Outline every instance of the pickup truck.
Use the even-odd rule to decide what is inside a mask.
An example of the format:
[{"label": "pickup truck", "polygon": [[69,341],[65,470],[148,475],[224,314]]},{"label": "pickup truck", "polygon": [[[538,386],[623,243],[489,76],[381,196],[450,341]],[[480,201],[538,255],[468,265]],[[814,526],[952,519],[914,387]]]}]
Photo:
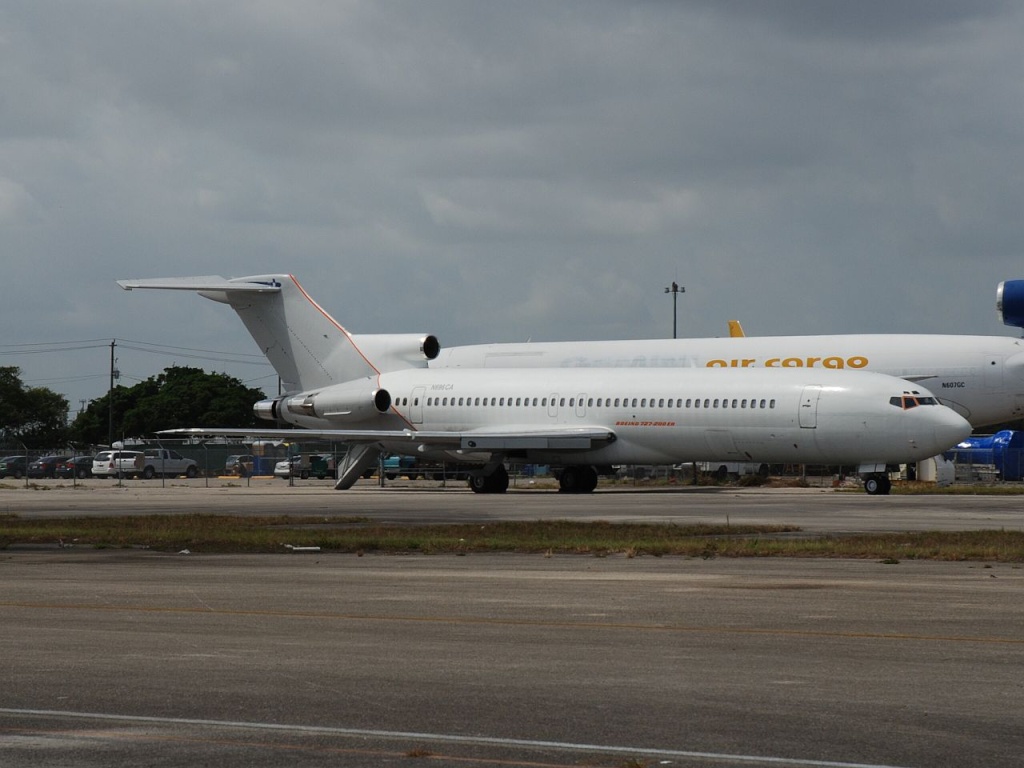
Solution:
[{"label": "pickup truck", "polygon": [[167,449],[145,449],[141,472],[141,477],[148,479],[161,475],[168,477],[175,477],[183,474],[189,478],[195,478],[198,474],[198,463],[194,460],[183,457],[175,451]]}]

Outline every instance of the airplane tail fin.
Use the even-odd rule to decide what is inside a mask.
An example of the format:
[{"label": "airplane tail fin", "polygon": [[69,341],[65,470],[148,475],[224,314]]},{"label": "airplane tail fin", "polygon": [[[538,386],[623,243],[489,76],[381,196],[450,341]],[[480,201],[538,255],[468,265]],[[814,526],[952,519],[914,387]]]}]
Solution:
[{"label": "airplane tail fin", "polygon": [[278,373],[285,392],[305,391],[376,375],[386,370],[424,365],[437,354],[440,348],[435,337],[421,335],[370,335],[354,337],[310,297],[292,275],[280,274],[230,278],[211,276],[116,281],[125,290],[144,289],[188,290],[212,300],[227,304],[236,312],[259,347]]}]

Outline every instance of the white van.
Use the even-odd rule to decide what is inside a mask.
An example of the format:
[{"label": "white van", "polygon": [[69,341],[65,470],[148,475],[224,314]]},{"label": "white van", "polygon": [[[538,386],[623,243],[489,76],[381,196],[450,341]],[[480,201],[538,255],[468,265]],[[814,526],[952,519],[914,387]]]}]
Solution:
[{"label": "white van", "polygon": [[92,471],[94,476],[102,478],[115,477],[134,477],[139,475],[142,471],[144,463],[144,453],[137,451],[131,451],[117,450],[115,451],[104,451],[97,454],[93,460]]}]

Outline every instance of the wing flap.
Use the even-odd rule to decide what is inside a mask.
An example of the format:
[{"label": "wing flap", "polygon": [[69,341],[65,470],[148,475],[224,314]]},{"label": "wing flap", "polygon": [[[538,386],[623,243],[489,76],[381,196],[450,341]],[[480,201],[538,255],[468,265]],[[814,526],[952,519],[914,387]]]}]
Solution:
[{"label": "wing flap", "polygon": [[495,451],[500,452],[514,450],[589,450],[596,447],[595,442],[609,442],[609,434],[536,434],[514,435],[462,435],[460,447],[464,450],[479,451]]}]

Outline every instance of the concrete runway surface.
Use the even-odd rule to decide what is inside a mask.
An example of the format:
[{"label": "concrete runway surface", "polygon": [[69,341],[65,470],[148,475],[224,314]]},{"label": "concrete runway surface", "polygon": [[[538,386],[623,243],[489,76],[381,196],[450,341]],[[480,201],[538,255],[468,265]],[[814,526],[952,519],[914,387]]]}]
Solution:
[{"label": "concrete runway surface", "polygon": [[[312,554],[229,556],[56,549],[0,551],[0,669],[0,766],[388,765],[527,766],[1019,766],[1024,752],[1024,572],[1019,566],[964,563],[596,557],[523,555],[375,556]],[[280,481],[265,487],[101,486],[46,491],[0,488],[0,510],[25,516],[150,511],[360,514],[402,522],[563,516],[595,519],[772,521],[823,530],[1022,527],[1021,502],[1012,497],[874,497],[813,491],[604,493],[581,497],[515,492],[501,497],[407,489],[336,493],[319,486],[288,488]]]}]

